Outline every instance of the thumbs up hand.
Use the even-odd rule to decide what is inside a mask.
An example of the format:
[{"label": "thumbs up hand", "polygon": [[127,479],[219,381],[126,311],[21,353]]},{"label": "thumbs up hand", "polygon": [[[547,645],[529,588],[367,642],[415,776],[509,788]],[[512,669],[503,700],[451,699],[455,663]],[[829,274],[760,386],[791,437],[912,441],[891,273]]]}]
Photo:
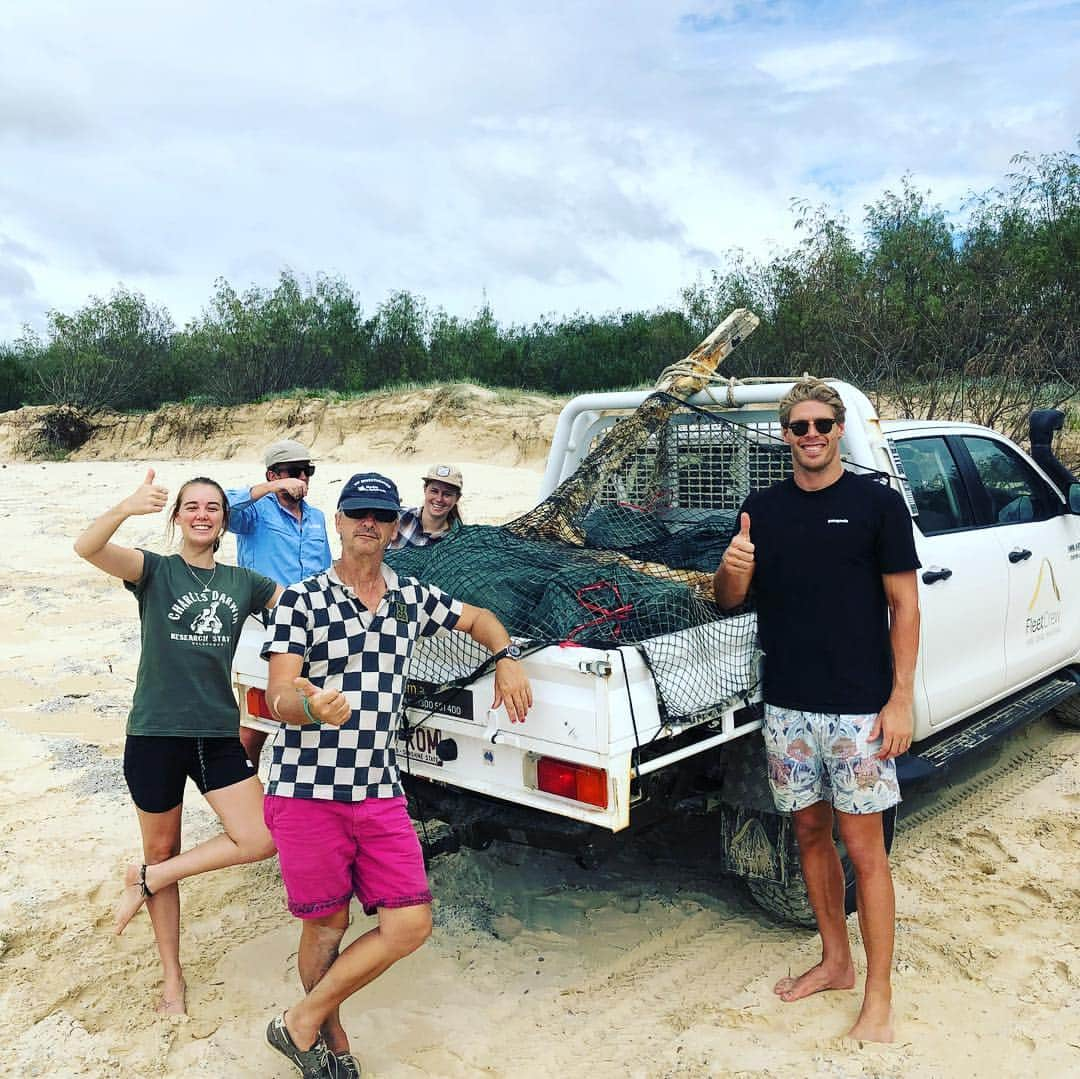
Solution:
[{"label": "thumbs up hand", "polygon": [[307,710],[318,723],[339,727],[351,717],[351,708],[345,696],[337,689],[324,690],[317,687],[306,678],[296,677],[292,683],[302,698],[307,700]]},{"label": "thumbs up hand", "polygon": [[141,485],[123,502],[122,507],[127,516],[149,514],[159,512],[165,507],[168,496],[168,488],[155,484],[155,469],[149,468]]},{"label": "thumbs up hand", "polygon": [[755,562],[755,548],[750,535],[751,522],[749,513],[743,512],[740,516],[740,529],[733,538],[722,558],[722,566],[730,572],[743,576],[748,576],[753,573]]}]

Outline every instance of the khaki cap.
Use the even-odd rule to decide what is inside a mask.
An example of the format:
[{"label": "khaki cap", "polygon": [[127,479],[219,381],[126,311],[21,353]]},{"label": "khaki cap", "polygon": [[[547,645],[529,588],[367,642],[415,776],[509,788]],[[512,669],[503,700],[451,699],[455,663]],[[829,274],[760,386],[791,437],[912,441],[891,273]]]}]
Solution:
[{"label": "khaki cap", "polygon": [[429,467],[422,479],[426,481],[436,481],[457,487],[459,491],[463,488],[462,475],[460,471],[455,465],[443,464],[437,464]]},{"label": "khaki cap", "polygon": [[285,439],[275,442],[266,448],[264,456],[265,467],[269,469],[277,465],[288,463],[312,462],[313,458],[308,447],[294,440]]}]

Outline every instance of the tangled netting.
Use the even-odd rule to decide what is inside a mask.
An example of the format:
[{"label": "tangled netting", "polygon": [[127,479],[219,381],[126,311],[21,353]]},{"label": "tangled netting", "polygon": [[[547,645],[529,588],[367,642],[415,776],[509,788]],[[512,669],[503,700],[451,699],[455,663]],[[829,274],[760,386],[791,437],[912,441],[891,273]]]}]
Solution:
[{"label": "tangled netting", "polygon": [[[735,527],[737,509],[749,490],[771,484],[791,471],[788,447],[767,431],[768,422],[736,424],[657,392],[631,416],[610,426],[573,475],[535,509],[504,526],[464,526],[436,544],[388,552],[387,560],[397,572],[434,584],[461,600],[492,609],[514,637],[531,645],[634,646],[644,655],[658,687],[662,716],[669,722],[696,721],[755,685],[757,674],[753,612],[723,613],[712,600],[712,576]],[[412,676],[418,692],[470,675],[487,656],[460,633],[424,641],[414,656]]]}]

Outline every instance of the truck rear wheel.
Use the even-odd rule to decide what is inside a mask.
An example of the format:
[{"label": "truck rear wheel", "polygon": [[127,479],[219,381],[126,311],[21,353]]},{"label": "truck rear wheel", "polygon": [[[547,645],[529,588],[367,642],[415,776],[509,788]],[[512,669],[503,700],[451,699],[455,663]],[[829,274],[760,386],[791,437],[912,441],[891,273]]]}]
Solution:
[{"label": "truck rear wheel", "polygon": [[[748,889],[755,902],[768,913],[780,921],[812,929],[816,927],[816,921],[801,872],[789,878],[786,884],[778,881],[755,878],[746,878]],[[841,842],[837,840],[845,881],[845,913],[850,914],[856,910],[856,894],[854,868]],[[883,813],[882,821],[886,853],[890,852],[895,830],[896,806]]]},{"label": "truck rear wheel", "polygon": [[1056,706],[1052,711],[1054,716],[1061,724],[1074,728],[1080,728],[1080,695],[1076,695]]}]

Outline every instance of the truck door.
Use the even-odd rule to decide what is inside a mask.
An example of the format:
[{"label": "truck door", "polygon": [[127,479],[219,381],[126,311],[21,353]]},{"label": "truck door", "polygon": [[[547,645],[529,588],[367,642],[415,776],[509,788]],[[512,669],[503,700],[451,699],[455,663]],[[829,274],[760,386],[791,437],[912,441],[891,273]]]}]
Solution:
[{"label": "truck door", "polygon": [[916,739],[962,717],[1003,694],[1007,688],[1004,628],[1008,597],[1008,563],[1002,560],[999,541],[993,530],[977,528],[975,513],[949,440],[939,436],[896,439],[895,445],[908,478],[918,511],[914,530],[916,546],[922,567],[918,572],[921,624],[919,670],[926,697],[925,708],[916,708]]},{"label": "truck door", "polygon": [[960,441],[970,456],[972,475],[970,484],[976,517],[985,521],[999,548],[999,561],[1008,577],[1008,606],[1005,627],[1006,675],[1009,688],[1015,689],[1057,669],[1071,659],[1080,630],[1080,562],[1069,559],[1071,545],[1078,540],[1078,518],[1066,511],[1056,491],[1016,449],[1004,441],[976,435],[963,435]]}]

